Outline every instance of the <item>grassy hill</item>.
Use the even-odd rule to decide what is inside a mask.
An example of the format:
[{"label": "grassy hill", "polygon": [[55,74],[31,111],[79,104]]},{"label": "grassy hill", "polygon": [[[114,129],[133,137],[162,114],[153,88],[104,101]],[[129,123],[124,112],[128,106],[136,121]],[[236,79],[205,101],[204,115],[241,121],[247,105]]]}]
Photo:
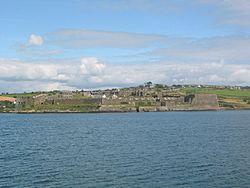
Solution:
[{"label": "grassy hill", "polygon": [[188,88],[184,88],[181,90],[187,94],[191,93],[195,94],[196,93],[217,94],[219,101],[219,105],[222,107],[229,108],[240,109],[238,108],[246,109],[250,108],[250,89],[237,89],[221,88],[223,89],[217,88],[200,88],[186,87]]}]

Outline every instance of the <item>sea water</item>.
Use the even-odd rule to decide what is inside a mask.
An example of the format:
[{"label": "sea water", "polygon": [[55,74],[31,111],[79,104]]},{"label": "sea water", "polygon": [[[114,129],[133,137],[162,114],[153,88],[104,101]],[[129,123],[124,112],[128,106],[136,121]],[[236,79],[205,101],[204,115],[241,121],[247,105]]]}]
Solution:
[{"label": "sea water", "polygon": [[250,111],[219,111],[215,112],[177,112],[155,113],[115,113],[93,114],[0,114],[0,187],[135,187],[149,188],[158,187],[250,187]]}]

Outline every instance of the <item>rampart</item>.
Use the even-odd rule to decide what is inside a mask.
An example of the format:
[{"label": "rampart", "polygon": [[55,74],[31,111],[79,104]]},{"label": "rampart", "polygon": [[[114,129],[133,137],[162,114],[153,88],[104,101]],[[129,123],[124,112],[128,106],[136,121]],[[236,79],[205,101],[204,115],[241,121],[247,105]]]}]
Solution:
[{"label": "rampart", "polygon": [[88,98],[86,99],[60,99],[50,100],[46,100],[44,104],[65,104],[70,105],[85,104],[90,104],[101,105],[102,101],[102,99],[94,98]]},{"label": "rampart", "polygon": [[75,111],[84,111],[88,112],[95,111],[107,112],[112,111],[126,112],[133,111],[141,112],[154,111],[178,111],[201,110],[218,110],[219,106],[218,102],[217,95],[213,94],[194,94],[183,97],[184,96],[176,97],[156,97],[158,98],[150,97],[131,97],[109,98],[81,98],[65,99],[53,97],[49,97],[44,95],[40,95],[36,97],[18,97],[16,103],[16,107],[17,111],[27,111],[31,110],[38,111],[68,111],[66,110]]},{"label": "rampart", "polygon": [[139,103],[146,103],[155,104],[156,100],[157,99],[152,98],[140,97],[132,97],[128,98],[124,98],[110,99],[102,99],[102,105],[130,105],[134,106]]},{"label": "rampart", "polygon": [[202,109],[211,110],[218,110],[219,108],[218,99],[216,94],[196,94],[192,95],[189,95],[185,97],[185,102],[191,105],[190,106],[190,107],[195,109],[196,110],[204,110]]},{"label": "rampart", "polygon": [[19,111],[24,109],[25,108],[30,108],[34,107],[34,101],[33,97],[18,97],[16,100],[16,110]]}]

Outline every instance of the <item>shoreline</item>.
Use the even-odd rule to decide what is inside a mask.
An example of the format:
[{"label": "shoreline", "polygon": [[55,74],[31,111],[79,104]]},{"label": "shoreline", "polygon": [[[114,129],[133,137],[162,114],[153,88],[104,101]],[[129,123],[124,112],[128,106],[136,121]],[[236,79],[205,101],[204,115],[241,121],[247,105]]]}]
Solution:
[{"label": "shoreline", "polygon": [[133,111],[91,111],[87,112],[67,111],[45,111],[41,112],[37,111],[28,111],[18,112],[14,111],[4,112],[0,112],[0,114],[90,114],[109,113],[139,113],[158,112],[194,112],[204,112],[215,111],[213,112],[220,111],[239,111],[250,110],[250,108],[232,109],[226,108],[228,109],[224,109],[220,108],[222,109],[213,109],[195,110],[179,110],[161,111],[139,111],[141,112]]}]

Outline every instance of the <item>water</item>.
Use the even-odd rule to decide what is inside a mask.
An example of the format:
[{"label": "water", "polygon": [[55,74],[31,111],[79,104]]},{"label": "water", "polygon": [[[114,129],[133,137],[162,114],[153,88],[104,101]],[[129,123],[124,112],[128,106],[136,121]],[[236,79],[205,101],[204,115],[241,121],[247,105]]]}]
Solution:
[{"label": "water", "polygon": [[125,113],[89,114],[0,114],[0,187],[144,187],[236,187],[250,187],[250,111],[224,111],[222,112],[181,112],[159,113]]}]

